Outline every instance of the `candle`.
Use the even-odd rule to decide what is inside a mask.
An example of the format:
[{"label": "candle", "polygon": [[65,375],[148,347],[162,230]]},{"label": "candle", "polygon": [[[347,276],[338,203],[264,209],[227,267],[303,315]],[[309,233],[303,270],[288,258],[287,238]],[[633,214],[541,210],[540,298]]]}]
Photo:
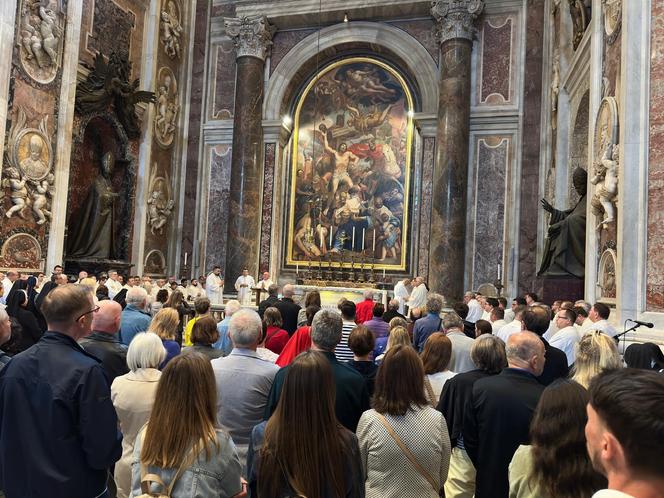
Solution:
[{"label": "candle", "polygon": [[385,278],[386,274],[386,270],[384,267],[383,272],[383,278]]},{"label": "candle", "polygon": [[185,252],[184,257],[184,263],[185,267],[187,264],[187,260],[188,254],[189,253]]},{"label": "candle", "polygon": [[362,231],[361,249],[363,251],[364,251],[365,241],[365,228],[363,228]]},{"label": "candle", "polygon": [[352,231],[352,249],[350,250],[354,250],[355,248],[355,226],[353,226]]},{"label": "candle", "polygon": [[499,281],[501,280],[502,276],[502,267],[501,263],[498,263],[498,277],[497,277]]},{"label": "candle", "polygon": [[372,250],[375,254],[376,238],[376,230],[374,227],[373,234],[373,243]]},{"label": "candle", "polygon": [[299,265],[300,264],[296,263],[296,274],[299,274]]},{"label": "candle", "polygon": [[333,246],[333,225],[331,225],[330,228],[330,238],[329,247],[332,248]]}]

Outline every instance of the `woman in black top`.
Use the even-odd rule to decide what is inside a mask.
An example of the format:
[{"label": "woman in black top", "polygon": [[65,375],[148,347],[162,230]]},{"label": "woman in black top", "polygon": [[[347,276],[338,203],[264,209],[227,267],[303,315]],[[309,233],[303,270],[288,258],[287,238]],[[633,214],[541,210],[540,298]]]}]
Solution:
[{"label": "woman in black top", "polygon": [[26,281],[16,281],[7,297],[7,312],[20,326],[21,332],[12,338],[8,346],[12,352],[17,353],[24,351],[34,344],[41,338],[42,332],[37,319],[33,312],[29,311],[28,284]]}]

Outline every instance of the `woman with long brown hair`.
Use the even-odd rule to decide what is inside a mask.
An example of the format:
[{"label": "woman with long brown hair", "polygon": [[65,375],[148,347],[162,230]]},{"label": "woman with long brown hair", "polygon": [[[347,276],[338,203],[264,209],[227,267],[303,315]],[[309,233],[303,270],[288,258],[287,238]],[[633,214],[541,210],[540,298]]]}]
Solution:
[{"label": "woman with long brown hair", "polygon": [[316,290],[312,290],[307,293],[304,300],[304,305],[298,313],[297,322],[297,327],[301,327],[307,325],[307,321],[306,310],[309,306],[317,306],[320,310],[321,306],[321,299],[320,292]]},{"label": "woman with long brown hair", "polygon": [[441,394],[446,381],[457,375],[448,369],[451,361],[452,346],[451,340],[442,332],[437,332],[430,335],[426,341],[422,350],[421,357],[426,375],[425,380],[425,386],[427,390],[427,394],[433,406],[437,406]]},{"label": "woman with long brown hair", "polygon": [[437,498],[447,477],[451,450],[446,421],[441,413],[429,406],[424,390],[424,367],[414,348],[409,345],[398,345],[388,350],[378,371],[372,403],[373,409],[365,412],[360,419],[357,430],[365,480],[366,498],[400,498],[404,497]]},{"label": "woman with long brown hair", "polygon": [[606,479],[593,469],[586,447],[586,440],[584,431],[587,420],[586,406],[589,398],[587,390],[575,381],[564,379],[555,382],[544,390],[534,414],[530,429],[531,445],[518,447],[509,467],[510,498],[585,498],[606,487]]},{"label": "woman with long brown hair", "polygon": [[335,385],[330,362],[318,351],[308,351],[301,354],[290,364],[276,409],[271,418],[254,428],[247,458],[247,471],[251,496],[256,498],[278,498],[294,496],[305,496],[309,498],[323,498],[364,497],[364,489],[361,477],[361,465],[357,440],[354,434],[340,425],[335,416]]},{"label": "woman with long brown hair", "polygon": [[176,341],[182,347],[182,343],[184,324],[184,318],[189,310],[189,307],[182,292],[178,290],[174,291],[172,291],[166,302],[163,304],[163,308],[172,308],[178,310],[179,320],[176,333]]},{"label": "woman with long brown hair", "polygon": [[175,357],[163,371],[157,389],[149,422],[136,439],[132,469],[132,497],[147,492],[146,485],[154,492],[161,486],[161,492],[173,498],[231,497],[242,491],[241,476],[241,466],[232,439],[216,424],[216,405],[217,395],[214,375],[209,359],[197,353]]}]

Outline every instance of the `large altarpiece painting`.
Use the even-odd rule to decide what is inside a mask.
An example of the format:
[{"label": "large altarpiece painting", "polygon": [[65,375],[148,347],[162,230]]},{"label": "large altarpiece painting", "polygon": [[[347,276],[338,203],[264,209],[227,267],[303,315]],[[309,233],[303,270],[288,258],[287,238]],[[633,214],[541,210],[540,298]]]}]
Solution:
[{"label": "large altarpiece painting", "polygon": [[377,269],[405,271],[409,249],[408,242],[409,201],[410,197],[413,99],[405,81],[393,68],[380,61],[363,57],[356,57],[336,62],[321,70],[304,89],[295,111],[291,170],[289,221],[289,236],[287,240],[286,265],[316,264],[320,260],[336,266],[348,266],[359,263],[374,264]]}]

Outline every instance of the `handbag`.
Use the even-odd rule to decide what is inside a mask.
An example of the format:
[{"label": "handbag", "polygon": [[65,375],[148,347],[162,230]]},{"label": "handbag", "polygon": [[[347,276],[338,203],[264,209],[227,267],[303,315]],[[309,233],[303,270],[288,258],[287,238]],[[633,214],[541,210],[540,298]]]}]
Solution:
[{"label": "handbag", "polygon": [[429,483],[437,495],[442,496],[441,492],[432,476],[420,465],[415,456],[407,447],[401,439],[396,433],[385,417],[381,413],[376,412],[380,421],[385,427],[389,434],[399,447],[403,453],[416,469]]}]

